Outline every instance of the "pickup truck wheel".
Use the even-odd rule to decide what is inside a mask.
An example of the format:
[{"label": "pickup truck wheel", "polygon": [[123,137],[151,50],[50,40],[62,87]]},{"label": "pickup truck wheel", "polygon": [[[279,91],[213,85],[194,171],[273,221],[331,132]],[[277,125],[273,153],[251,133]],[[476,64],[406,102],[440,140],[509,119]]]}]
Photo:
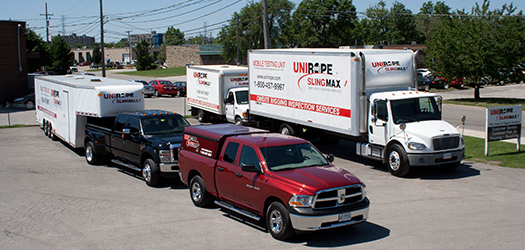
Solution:
[{"label": "pickup truck wheel", "polygon": [[142,169],[142,175],[147,185],[153,187],[158,185],[161,179],[158,166],[156,162],[151,159],[147,159],[144,163]]},{"label": "pickup truck wheel", "polygon": [[201,122],[207,122],[208,118],[206,112],[202,110],[199,110],[197,114],[198,121]]},{"label": "pickup truck wheel", "polygon": [[408,174],[410,168],[406,154],[404,150],[400,145],[396,144],[393,144],[388,150],[388,157],[387,162],[390,173],[395,176],[402,177]]},{"label": "pickup truck wheel", "polygon": [[425,85],[424,90],[428,92],[429,90],[430,92],[430,85],[428,84],[429,85]]},{"label": "pickup truck wheel", "polygon": [[273,202],[268,208],[266,215],[267,226],[270,233],[274,238],[280,240],[284,240],[288,239],[294,235],[294,230],[292,227],[290,219],[289,214],[286,208],[282,203],[278,202]]},{"label": "pickup truck wheel", "polygon": [[94,149],[94,145],[93,142],[89,141],[91,142],[86,143],[85,148],[85,157],[88,164],[92,165],[96,165],[100,163],[101,162],[101,158],[100,155],[96,154]]},{"label": "pickup truck wheel", "polygon": [[211,198],[210,194],[208,194],[204,183],[202,177],[198,175],[196,175],[192,179],[191,178],[189,192],[190,190],[190,196],[194,205],[200,207],[205,207],[209,206],[212,202],[212,198]]}]

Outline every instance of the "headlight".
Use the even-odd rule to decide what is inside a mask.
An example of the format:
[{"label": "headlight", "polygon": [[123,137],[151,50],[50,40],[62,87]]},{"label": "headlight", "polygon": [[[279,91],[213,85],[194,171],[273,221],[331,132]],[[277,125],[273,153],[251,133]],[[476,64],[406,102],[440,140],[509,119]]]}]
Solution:
[{"label": "headlight", "polygon": [[159,157],[161,162],[169,162],[171,161],[170,156],[170,150],[159,150]]},{"label": "headlight", "polygon": [[408,148],[412,150],[426,150],[426,146],[424,144],[415,142],[409,142],[408,144]]},{"label": "headlight", "polygon": [[305,195],[294,195],[289,201],[289,205],[293,207],[311,207],[311,205],[313,200],[313,196]]},{"label": "headlight", "polygon": [[465,142],[463,137],[461,137],[461,145],[465,145]]}]

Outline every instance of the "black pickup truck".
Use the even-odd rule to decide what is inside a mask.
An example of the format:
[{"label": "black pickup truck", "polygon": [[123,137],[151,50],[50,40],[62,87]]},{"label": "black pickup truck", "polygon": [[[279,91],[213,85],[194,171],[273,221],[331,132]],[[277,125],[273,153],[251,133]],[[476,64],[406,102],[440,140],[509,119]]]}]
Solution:
[{"label": "black pickup truck", "polygon": [[86,161],[90,164],[94,165],[103,163],[105,159],[111,158],[112,162],[141,172],[147,185],[156,187],[162,177],[177,177],[179,171],[178,154],[184,129],[190,125],[184,117],[176,113],[158,110],[145,110],[139,111],[120,113],[115,117],[98,118],[89,116],[85,129],[85,137],[84,144]]}]

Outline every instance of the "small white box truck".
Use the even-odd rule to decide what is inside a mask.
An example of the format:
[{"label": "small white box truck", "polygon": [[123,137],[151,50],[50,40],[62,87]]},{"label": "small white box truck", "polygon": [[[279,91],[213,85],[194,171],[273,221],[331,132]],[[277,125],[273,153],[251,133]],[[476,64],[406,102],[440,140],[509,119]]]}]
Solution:
[{"label": "small white box truck", "polygon": [[391,174],[404,177],[412,166],[440,165],[448,169],[456,169],[464,156],[464,140],[455,127],[442,120],[441,97],[431,93],[417,91],[415,64],[415,53],[409,50],[335,49],[271,49],[269,50],[252,50],[248,52],[250,97],[249,112],[250,123],[283,133],[311,138],[319,136],[322,141],[337,142],[339,138],[356,141],[356,154],[362,156],[387,163]]},{"label": "small white box truck", "polygon": [[88,117],[101,117],[116,116],[118,112],[137,110],[143,110],[145,106],[144,102],[143,87],[142,83],[138,83],[114,79],[89,76],[79,76],[66,75],[64,76],[40,76],[35,78],[35,89],[36,117],[37,121],[42,127],[46,135],[54,139],[60,139],[64,141],[74,148],[84,147],[84,129],[86,125]]},{"label": "small white box truck", "polygon": [[191,110],[191,114],[197,117],[200,122],[205,122],[214,116],[236,124],[242,124],[246,122],[248,118],[246,112],[249,106],[248,75],[248,68],[244,67],[227,65],[215,65],[211,66],[187,66],[187,103]]}]

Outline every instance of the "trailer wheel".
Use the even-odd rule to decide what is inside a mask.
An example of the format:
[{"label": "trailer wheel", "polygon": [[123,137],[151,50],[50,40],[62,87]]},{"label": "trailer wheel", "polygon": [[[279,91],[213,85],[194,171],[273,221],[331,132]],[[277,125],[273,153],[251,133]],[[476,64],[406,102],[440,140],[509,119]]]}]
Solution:
[{"label": "trailer wheel", "polygon": [[48,137],[54,141],[58,140],[58,139],[55,134],[53,130],[52,124],[50,123],[49,122],[48,129]]},{"label": "trailer wheel", "polygon": [[274,202],[269,205],[266,216],[267,227],[269,231],[273,238],[280,240],[284,240],[288,239],[294,235],[294,230],[292,227],[288,211],[282,203],[278,202]]},{"label": "trailer wheel", "polygon": [[286,123],[281,124],[281,125],[279,130],[281,134],[287,135],[296,136],[296,132],[294,128],[290,125]]},{"label": "trailer wheel", "polygon": [[147,159],[144,163],[142,169],[142,175],[147,185],[150,186],[154,187],[158,185],[161,179],[158,166],[156,162],[151,159]]},{"label": "trailer wheel", "polygon": [[85,157],[88,164],[92,165],[96,165],[100,163],[101,159],[100,155],[96,154],[94,149],[94,145],[93,142],[89,141],[85,146]]},{"label": "trailer wheel", "polygon": [[402,177],[408,174],[410,167],[408,163],[408,159],[404,150],[399,144],[395,144],[391,146],[390,146],[388,150],[388,157],[387,162],[390,173],[395,176]]},{"label": "trailer wheel", "polygon": [[208,121],[208,117],[205,111],[201,110],[198,110],[197,117],[199,122],[206,122]]},{"label": "trailer wheel", "polygon": [[194,205],[200,207],[208,207],[212,202],[212,197],[207,192],[205,185],[201,176],[197,175],[191,179],[189,187],[190,196]]}]

